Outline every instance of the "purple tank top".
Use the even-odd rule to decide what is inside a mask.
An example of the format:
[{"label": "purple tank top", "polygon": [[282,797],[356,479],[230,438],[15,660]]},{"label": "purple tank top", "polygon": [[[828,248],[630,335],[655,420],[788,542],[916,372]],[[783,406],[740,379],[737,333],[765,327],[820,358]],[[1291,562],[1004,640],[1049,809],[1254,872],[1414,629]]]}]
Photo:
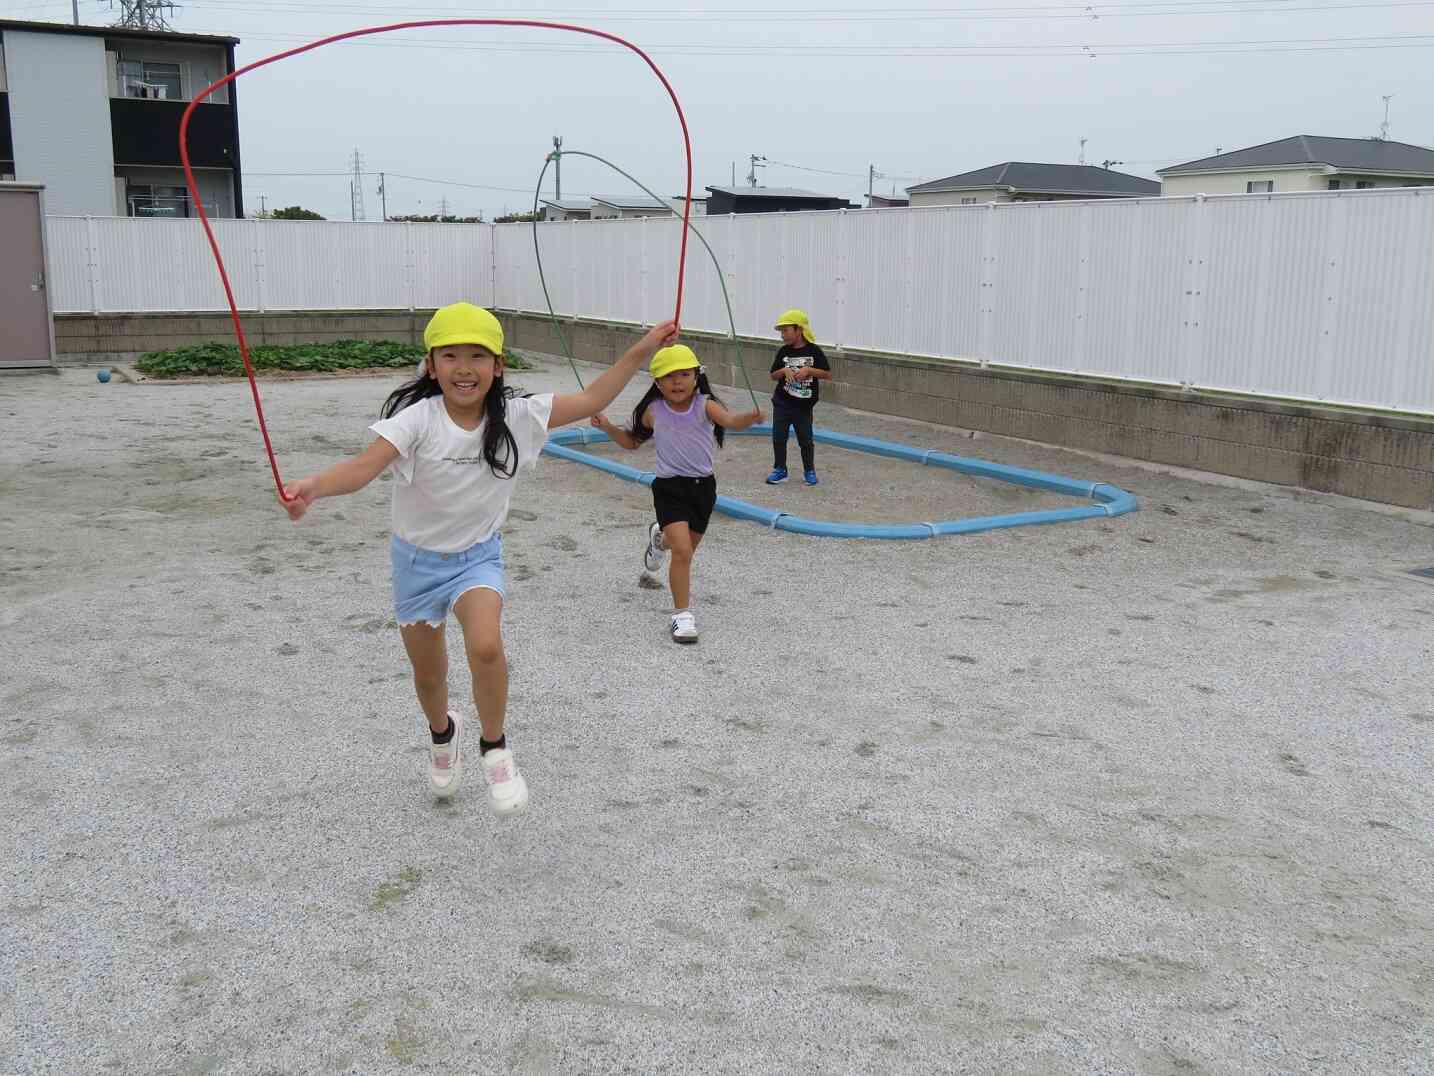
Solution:
[{"label": "purple tank top", "polygon": [[656,475],[660,477],[701,477],[713,474],[714,427],[705,410],[706,397],[698,391],[686,411],[674,411],[661,397],[650,405],[653,422],[653,438],[656,448]]}]

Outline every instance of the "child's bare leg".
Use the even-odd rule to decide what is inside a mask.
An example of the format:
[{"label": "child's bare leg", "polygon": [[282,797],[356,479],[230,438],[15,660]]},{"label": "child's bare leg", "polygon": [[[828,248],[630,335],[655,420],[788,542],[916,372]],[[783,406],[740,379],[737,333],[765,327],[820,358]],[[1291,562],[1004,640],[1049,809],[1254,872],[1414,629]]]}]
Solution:
[{"label": "child's bare leg", "polygon": [[671,524],[662,530],[664,543],[671,555],[669,579],[674,609],[681,610],[689,607],[692,558],[703,535],[691,532],[687,523],[680,522]]},{"label": "child's bare leg", "polygon": [[502,596],[493,590],[481,587],[465,591],[454,605],[454,612],[464,632],[465,649],[472,679],[473,694],[479,717],[483,739],[492,743],[503,737],[508,693],[508,668],[501,635]]},{"label": "child's bare leg", "polygon": [[413,671],[413,681],[420,705],[433,733],[441,735],[447,730],[448,689],[447,682],[448,660],[443,626],[434,627],[425,622],[401,626],[400,631]]}]

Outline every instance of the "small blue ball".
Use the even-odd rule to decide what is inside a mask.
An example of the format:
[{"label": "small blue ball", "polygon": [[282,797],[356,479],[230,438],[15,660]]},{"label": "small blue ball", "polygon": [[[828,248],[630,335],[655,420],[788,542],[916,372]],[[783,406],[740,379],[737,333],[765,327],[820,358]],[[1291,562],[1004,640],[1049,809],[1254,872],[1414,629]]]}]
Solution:
[{"label": "small blue ball", "polygon": [[111,377],[110,371],[107,369],[100,369],[97,373],[97,378],[99,382],[106,383],[110,381]]}]

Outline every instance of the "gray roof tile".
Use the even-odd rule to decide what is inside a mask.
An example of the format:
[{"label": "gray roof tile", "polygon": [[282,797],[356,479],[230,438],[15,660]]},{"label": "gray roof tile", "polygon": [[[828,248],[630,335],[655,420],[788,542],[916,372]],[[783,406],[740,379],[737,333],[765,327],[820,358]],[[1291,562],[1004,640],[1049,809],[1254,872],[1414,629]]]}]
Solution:
[{"label": "gray roof tile", "polygon": [[908,194],[1002,187],[1025,192],[1106,195],[1147,196],[1159,194],[1160,186],[1158,182],[1096,166],[1023,162],[1007,162],[906,188]]},{"label": "gray roof tile", "polygon": [[1370,138],[1345,138],[1314,136],[1294,136],[1289,138],[1196,160],[1158,170],[1157,175],[1176,175],[1188,172],[1233,171],[1307,164],[1328,166],[1344,170],[1370,172],[1409,172],[1434,175],[1434,150],[1414,145]]}]

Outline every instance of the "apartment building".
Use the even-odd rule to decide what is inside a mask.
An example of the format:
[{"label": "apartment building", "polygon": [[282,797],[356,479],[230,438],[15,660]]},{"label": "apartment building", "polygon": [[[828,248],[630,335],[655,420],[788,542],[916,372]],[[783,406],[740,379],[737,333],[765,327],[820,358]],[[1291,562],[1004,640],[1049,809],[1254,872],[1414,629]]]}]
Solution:
[{"label": "apartment building", "polygon": [[[44,184],[47,213],[106,216],[181,217],[197,215],[184,181],[177,140],[181,116],[195,96],[214,81],[233,71],[236,38],[0,19],[0,178]],[[232,83],[211,96],[195,111],[189,126],[190,161],[206,212],[213,217],[242,217],[243,209],[236,94]]]}]

